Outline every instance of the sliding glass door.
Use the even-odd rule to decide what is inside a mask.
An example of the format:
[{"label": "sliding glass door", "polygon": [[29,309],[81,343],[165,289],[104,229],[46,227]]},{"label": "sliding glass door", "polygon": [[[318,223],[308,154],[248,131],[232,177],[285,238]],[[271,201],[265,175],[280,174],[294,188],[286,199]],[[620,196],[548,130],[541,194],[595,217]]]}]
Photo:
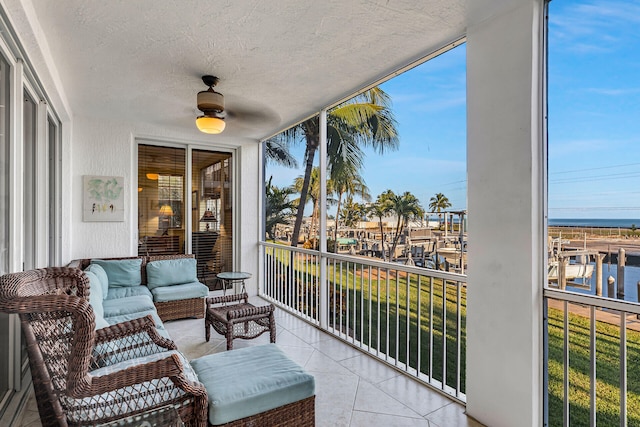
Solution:
[{"label": "sliding glass door", "polygon": [[[10,189],[9,158],[9,93],[9,84],[10,70],[9,65],[0,54],[0,276],[9,272],[9,232],[10,216],[9,195]],[[12,388],[12,356],[11,351],[13,347],[10,315],[0,312],[0,419]]]},{"label": "sliding glass door", "polygon": [[155,255],[167,255],[185,253],[185,201],[186,149],[182,148],[162,147],[147,145],[138,145],[138,223],[139,235],[138,254],[150,256]]},{"label": "sliding glass door", "polygon": [[194,253],[197,260],[198,279],[212,290],[221,289],[215,275],[220,272],[233,270],[233,232],[232,153],[177,147],[157,146],[139,143],[138,148],[138,228],[139,234],[138,255],[165,255],[183,253]]},{"label": "sliding glass door", "polygon": [[220,272],[233,270],[233,215],[231,168],[232,156],[228,153],[215,152],[202,150],[192,150],[192,248],[198,262],[198,275],[201,282],[206,284],[212,290],[221,289],[215,275]]}]

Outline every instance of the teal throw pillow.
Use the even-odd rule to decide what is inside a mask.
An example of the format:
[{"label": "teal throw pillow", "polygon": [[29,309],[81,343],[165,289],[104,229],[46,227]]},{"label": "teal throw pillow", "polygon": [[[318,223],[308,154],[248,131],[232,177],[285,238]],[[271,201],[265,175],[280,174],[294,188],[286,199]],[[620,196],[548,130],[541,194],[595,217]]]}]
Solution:
[{"label": "teal throw pillow", "polygon": [[90,271],[85,271],[85,275],[89,278],[90,284],[89,304],[91,305],[95,316],[95,321],[96,329],[100,329],[109,325],[104,318],[103,300],[102,289],[102,285],[97,275]]},{"label": "teal throw pillow", "polygon": [[146,266],[147,280],[147,285],[149,289],[164,286],[168,286],[195,282],[197,281],[196,266],[196,258],[180,258],[178,259],[161,260],[149,262]]},{"label": "teal throw pillow", "polygon": [[141,284],[141,270],[142,258],[136,258],[134,259],[112,260],[105,260],[95,259],[91,261],[91,264],[100,265],[104,270],[108,278],[108,283],[109,287],[116,287],[137,286]]},{"label": "teal throw pillow", "polygon": [[106,299],[108,291],[109,280],[105,271],[100,265],[96,264],[91,264],[84,270],[85,273],[90,272],[94,273],[100,281],[102,288],[102,299]]}]

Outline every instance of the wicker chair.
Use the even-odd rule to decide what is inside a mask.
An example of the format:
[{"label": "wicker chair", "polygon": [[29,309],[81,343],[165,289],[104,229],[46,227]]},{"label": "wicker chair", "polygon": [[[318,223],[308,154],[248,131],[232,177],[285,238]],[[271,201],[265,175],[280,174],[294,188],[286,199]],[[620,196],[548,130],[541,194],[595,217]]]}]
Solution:
[{"label": "wicker chair", "polygon": [[176,350],[175,344],[159,335],[150,316],[96,330],[94,313],[88,302],[89,292],[89,279],[77,268],[55,267],[11,274],[0,277],[0,311],[19,314],[26,341],[37,404],[43,426],[71,426],[104,423],[157,408],[172,406],[176,408],[186,426],[207,426],[207,393],[188,364]]}]

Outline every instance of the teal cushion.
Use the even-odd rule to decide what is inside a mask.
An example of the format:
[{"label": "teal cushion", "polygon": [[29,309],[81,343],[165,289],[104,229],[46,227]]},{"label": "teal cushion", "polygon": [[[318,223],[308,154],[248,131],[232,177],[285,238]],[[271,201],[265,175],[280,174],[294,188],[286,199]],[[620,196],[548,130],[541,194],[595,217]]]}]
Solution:
[{"label": "teal cushion", "polygon": [[167,330],[162,327],[157,327],[157,332],[163,337],[169,340],[171,340],[171,338],[169,335]]},{"label": "teal cushion", "polygon": [[90,279],[90,289],[89,302],[94,312],[95,318],[95,329],[100,329],[110,325],[104,318],[103,300],[102,291],[103,291],[101,282],[97,276],[97,275],[90,271],[84,271],[85,275]]},{"label": "teal cushion", "polygon": [[104,328],[110,326],[110,325],[104,317],[102,317],[96,316],[95,321],[95,328],[96,330]]},{"label": "teal cushion", "polygon": [[95,274],[99,279],[102,286],[102,291],[103,299],[106,299],[108,290],[109,281],[106,273],[104,269],[100,265],[96,264],[91,264],[83,271],[87,272],[91,272]]},{"label": "teal cushion", "polygon": [[286,356],[274,343],[266,345],[253,346],[205,356],[191,361],[191,365],[196,373],[199,380],[206,387],[209,403],[209,422],[214,426],[250,416],[313,396],[315,392],[314,378]]},{"label": "teal cushion", "polygon": [[104,315],[105,318],[150,310],[155,309],[152,299],[147,296],[141,295],[124,298],[114,299],[103,301]]},{"label": "teal cushion", "polygon": [[[173,406],[183,393],[166,385],[172,381],[162,378],[130,385],[109,393],[77,399],[64,395],[60,396],[65,408],[72,409],[65,412],[65,420],[72,425],[96,425],[96,418],[110,417],[121,420],[110,424],[119,426],[130,425],[134,426],[156,425],[161,426],[168,425],[167,421],[154,420],[152,415],[147,421],[146,416],[135,417],[127,422],[124,418],[131,415],[132,409],[156,407],[166,405]],[[153,362],[177,355],[183,368],[183,372],[187,380],[191,382],[197,382],[197,378],[186,359],[179,351],[171,350],[122,361],[115,360],[113,364],[88,372],[93,378],[116,373],[131,367]],[[95,402],[99,400],[102,405],[98,406]],[[124,371],[120,377],[127,376]]]},{"label": "teal cushion", "polygon": [[153,297],[149,289],[143,285],[138,286],[124,287],[117,287],[109,288],[106,300],[122,298],[127,298],[127,297],[143,295],[151,298]]},{"label": "teal cushion", "polygon": [[136,286],[141,285],[141,270],[142,258],[137,258],[135,259],[111,260],[105,260],[95,259],[91,261],[91,264],[96,264],[101,266],[105,271],[108,278],[109,287]]},{"label": "teal cushion", "polygon": [[[96,377],[113,374],[129,368],[155,362],[172,356],[176,354],[179,358],[183,367],[183,372],[187,380],[194,382],[198,382],[198,379],[185,356],[177,350],[166,350],[168,351],[161,352],[126,360],[91,371],[90,375]],[[140,425],[145,425],[145,423],[140,423]],[[139,425],[135,423],[131,425]]]},{"label": "teal cushion", "polygon": [[147,280],[147,286],[151,289],[158,287],[189,283],[197,281],[196,262],[196,258],[182,258],[178,259],[161,260],[149,262],[146,266]]},{"label": "teal cushion", "polygon": [[84,273],[88,278],[90,283],[89,294],[89,302],[92,307],[95,314],[98,315],[103,316],[103,302],[102,287],[101,283],[99,279],[93,272],[89,271],[85,271]]},{"label": "teal cushion", "polygon": [[153,299],[156,302],[164,302],[203,297],[208,296],[209,288],[203,284],[197,281],[178,285],[159,287],[152,289]]},{"label": "teal cushion", "polygon": [[105,316],[105,320],[111,325],[128,321],[144,317],[148,315],[151,315],[154,321],[157,330],[159,331],[165,329],[161,319],[159,317],[155,308],[152,310],[148,310],[131,313],[112,316]]}]

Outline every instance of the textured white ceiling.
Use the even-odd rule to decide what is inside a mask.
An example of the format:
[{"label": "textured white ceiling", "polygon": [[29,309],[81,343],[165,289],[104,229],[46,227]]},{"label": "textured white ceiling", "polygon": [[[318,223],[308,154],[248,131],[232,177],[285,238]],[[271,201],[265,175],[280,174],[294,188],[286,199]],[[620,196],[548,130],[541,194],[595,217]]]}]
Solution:
[{"label": "textured white ceiling", "polygon": [[42,32],[72,113],[145,123],[189,134],[195,132],[196,92],[206,89],[199,76],[211,73],[221,78],[216,90],[224,94],[228,110],[237,114],[229,119],[223,137],[266,137],[376,80],[462,36],[467,26],[467,0],[353,0],[325,1],[278,0],[191,1],[179,0],[94,1],[80,0],[19,2],[38,20],[34,33]]}]

